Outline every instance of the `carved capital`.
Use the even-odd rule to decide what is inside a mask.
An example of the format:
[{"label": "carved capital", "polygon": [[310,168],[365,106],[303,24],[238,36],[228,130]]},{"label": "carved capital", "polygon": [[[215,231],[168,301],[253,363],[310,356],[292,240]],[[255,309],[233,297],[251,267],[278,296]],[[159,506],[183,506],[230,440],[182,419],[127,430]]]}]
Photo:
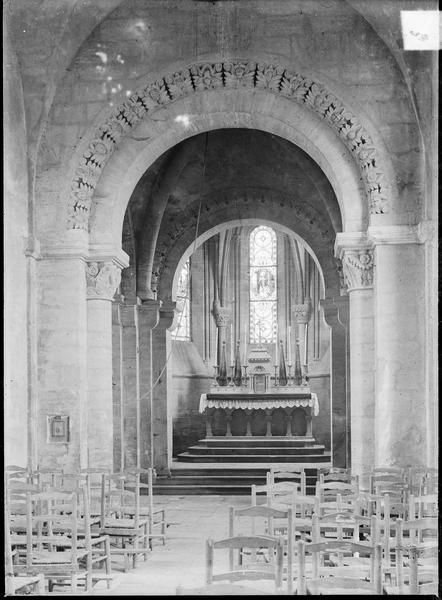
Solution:
[{"label": "carved capital", "polygon": [[344,277],[349,290],[365,288],[370,288],[373,284],[373,250],[366,248],[357,250],[359,249],[346,250],[343,252],[342,261]]},{"label": "carved capital", "polygon": [[112,300],[121,280],[121,268],[111,261],[103,262],[97,262],[93,261],[86,263],[86,274],[87,296],[88,299],[97,299]]},{"label": "carved capital", "polygon": [[294,318],[298,324],[308,324],[311,314],[311,302],[310,298],[306,298],[306,303],[296,304],[292,306],[292,313]]},{"label": "carved capital", "polygon": [[217,327],[226,327],[230,324],[231,320],[231,309],[228,307],[223,307],[219,305],[219,303],[214,302],[213,309],[213,314]]}]

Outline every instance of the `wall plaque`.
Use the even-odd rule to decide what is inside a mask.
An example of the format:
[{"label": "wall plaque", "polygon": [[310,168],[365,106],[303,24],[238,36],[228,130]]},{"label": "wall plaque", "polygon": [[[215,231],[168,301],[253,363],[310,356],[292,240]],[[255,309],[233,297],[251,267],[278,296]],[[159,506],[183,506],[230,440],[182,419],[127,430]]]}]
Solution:
[{"label": "wall plaque", "polygon": [[61,415],[49,415],[48,418],[48,442],[55,443],[65,443],[69,442],[69,416]]}]

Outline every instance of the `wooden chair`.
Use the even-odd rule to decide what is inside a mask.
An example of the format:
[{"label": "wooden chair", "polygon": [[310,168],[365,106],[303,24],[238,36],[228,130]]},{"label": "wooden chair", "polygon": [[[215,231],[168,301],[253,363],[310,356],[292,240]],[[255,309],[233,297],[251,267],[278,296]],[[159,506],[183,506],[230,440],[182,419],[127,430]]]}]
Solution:
[{"label": "wooden chair", "polygon": [[41,573],[30,576],[24,573],[20,574],[14,574],[13,559],[17,552],[16,550],[13,550],[11,542],[11,525],[7,497],[5,493],[4,514],[4,520],[5,534],[4,538],[5,544],[5,596],[20,595],[27,595],[33,592],[37,595],[44,595],[45,591],[44,578]]},{"label": "wooden chair", "polygon": [[118,473],[102,476],[101,516],[99,532],[103,536],[109,536],[111,543],[111,556],[124,556],[124,572],[129,571],[131,558],[134,569],[137,563],[138,555],[142,555],[146,561],[149,553],[149,524],[147,518],[142,518],[140,511],[140,498],[139,477],[135,481],[135,488],[131,490],[125,489],[124,484],[126,478],[124,474]]},{"label": "wooden chair", "polygon": [[[293,559],[293,542],[292,538],[293,530],[293,518],[292,509],[288,507],[285,509],[278,509],[265,505],[259,505],[242,508],[238,508],[230,507],[229,514],[229,539],[238,536],[254,536],[258,535],[271,536],[276,539],[280,538],[284,543],[284,551],[287,556],[287,562],[286,577],[289,583],[289,594],[290,592],[290,583],[293,579],[292,569]],[[268,552],[267,548],[254,549],[254,548],[249,551],[252,562],[266,561]],[[230,562],[232,565],[233,557],[233,550],[230,549]],[[270,558],[274,561],[274,555]]]},{"label": "wooden chair", "polygon": [[[394,583],[386,588],[387,593],[393,594],[416,593],[434,593],[434,587],[438,580],[438,518],[416,519],[405,521],[399,518],[395,523],[397,539],[397,543],[395,547],[395,556],[396,575]],[[420,588],[421,584],[425,587]],[[428,591],[425,586],[429,587]]]},{"label": "wooden chair", "polygon": [[281,467],[272,467],[268,473],[267,484],[273,485],[279,481],[285,481],[294,482],[298,484],[298,489],[302,495],[306,495],[306,476],[305,471],[303,467],[289,467],[285,468]]},{"label": "wooden chair", "polygon": [[[125,487],[131,487],[135,488],[135,481],[138,477],[138,483],[141,494],[143,490],[147,490],[148,507],[140,507],[140,516],[147,517],[149,521],[149,546],[151,550],[153,546],[153,540],[158,539],[165,545],[167,536],[167,515],[165,507],[155,507],[154,502],[153,487],[154,471],[151,467],[147,469],[136,469],[124,472],[126,478]],[[141,483],[141,475],[147,476],[147,483]]]},{"label": "wooden chair", "polygon": [[[309,543],[299,540],[297,549],[298,567],[298,578],[297,595],[377,595],[382,593],[381,545],[370,545],[365,543],[343,540],[332,540]],[[369,582],[365,578],[365,571],[361,578],[360,572],[352,566],[327,566],[325,558],[331,554],[345,554],[370,556],[370,565]],[[311,577],[306,571],[306,558],[310,554],[313,567]]]},{"label": "wooden chair", "polygon": [[[274,582],[274,589],[278,592],[282,590],[284,544],[282,540],[269,536],[236,536],[217,541],[208,538],[206,545],[206,584],[211,585],[215,582],[221,581],[258,580],[269,580]],[[214,552],[222,549],[229,550],[229,566],[228,571],[214,572]],[[250,550],[257,550],[268,549],[268,562],[257,562],[252,560],[248,563],[244,561],[246,556],[254,557]],[[274,555],[275,559],[271,560]]]},{"label": "wooden chair", "polygon": [[[91,515],[89,500],[89,489],[88,482],[89,474],[63,474],[63,477],[53,481],[61,486],[53,489],[48,488],[46,492],[59,492],[63,491],[77,494],[77,526],[78,548],[86,548],[90,550],[91,554],[90,562],[92,571],[91,579],[93,584],[101,580],[105,580],[109,590],[113,578],[111,571],[111,560],[110,541],[109,536],[104,535],[100,535],[99,529],[92,527],[100,523],[100,518]],[[63,520],[60,524],[55,519],[52,528],[53,533],[63,533],[64,529]],[[64,515],[63,506],[57,508],[60,514]],[[62,547],[61,542],[57,547]]]},{"label": "wooden chair", "polygon": [[[54,584],[61,585],[69,585],[72,594],[77,592],[79,582],[83,582],[85,593],[91,592],[92,586],[92,555],[90,546],[87,537],[84,544],[79,544],[77,533],[77,497],[75,493],[59,492],[41,492],[34,494],[27,492],[27,541],[25,554],[21,552],[24,561],[14,565],[14,572],[30,574],[43,573],[51,592]],[[57,534],[52,530],[55,523],[57,527]]]}]

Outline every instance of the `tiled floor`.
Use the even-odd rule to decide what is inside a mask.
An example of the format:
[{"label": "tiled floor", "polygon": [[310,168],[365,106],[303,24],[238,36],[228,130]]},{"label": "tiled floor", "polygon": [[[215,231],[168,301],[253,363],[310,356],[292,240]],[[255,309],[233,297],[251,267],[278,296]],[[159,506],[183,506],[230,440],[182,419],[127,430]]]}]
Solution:
[{"label": "tiled floor", "polygon": [[121,564],[115,563],[115,578],[109,591],[101,581],[94,589],[94,595],[175,595],[177,585],[196,587],[204,585],[205,571],[205,542],[207,538],[220,539],[228,536],[228,514],[230,506],[240,507],[250,505],[250,496],[161,496],[156,499],[156,505],[166,507],[169,526],[167,541],[165,547],[159,542],[155,542],[153,550],[146,562],[140,560],[139,565],[127,573],[123,572]]}]

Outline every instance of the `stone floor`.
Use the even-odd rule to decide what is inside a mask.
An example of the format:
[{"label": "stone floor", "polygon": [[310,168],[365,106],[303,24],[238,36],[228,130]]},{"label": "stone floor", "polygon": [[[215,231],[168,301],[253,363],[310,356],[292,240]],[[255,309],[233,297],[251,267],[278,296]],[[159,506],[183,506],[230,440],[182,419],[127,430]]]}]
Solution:
[{"label": "stone floor", "polygon": [[[168,535],[165,547],[157,540],[147,562],[140,560],[138,567],[124,574],[121,563],[115,562],[115,578],[109,591],[101,581],[94,589],[94,595],[175,595],[177,586],[190,587],[203,586],[205,581],[205,542],[207,538],[220,539],[228,535],[228,514],[230,506],[240,507],[250,505],[250,496],[165,496],[157,497],[156,505],[167,507]],[[264,586],[273,585],[269,582],[263,582]],[[251,582],[255,588],[256,582]],[[223,562],[225,557],[220,557]]]}]

